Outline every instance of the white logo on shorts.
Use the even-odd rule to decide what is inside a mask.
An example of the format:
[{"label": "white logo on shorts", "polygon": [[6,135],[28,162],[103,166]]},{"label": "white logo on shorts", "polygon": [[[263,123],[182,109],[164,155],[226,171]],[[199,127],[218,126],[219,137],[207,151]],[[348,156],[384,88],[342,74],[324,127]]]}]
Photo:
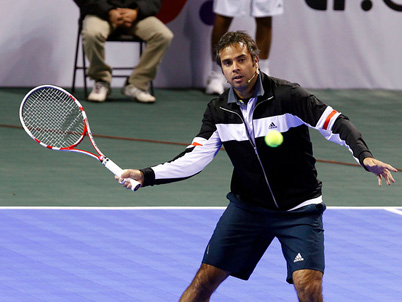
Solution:
[{"label": "white logo on shorts", "polygon": [[304,261],[304,258],[300,255],[302,254],[298,253],[294,260],[294,263],[302,261]]}]

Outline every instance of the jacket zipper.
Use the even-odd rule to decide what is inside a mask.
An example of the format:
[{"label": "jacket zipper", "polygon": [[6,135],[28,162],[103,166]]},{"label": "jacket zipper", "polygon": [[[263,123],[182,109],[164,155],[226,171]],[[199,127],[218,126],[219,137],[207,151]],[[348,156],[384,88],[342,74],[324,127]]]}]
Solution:
[{"label": "jacket zipper", "polygon": [[[247,126],[243,118],[240,114],[235,111],[230,110],[222,107],[219,108],[230,113],[233,113],[237,115],[241,120],[245,126],[248,139],[253,148],[261,168],[267,185],[276,207],[279,209],[279,207],[274,194],[271,187],[265,170],[258,152],[257,148],[255,144],[250,136]],[[254,115],[254,112],[257,106],[262,103],[262,102],[255,105],[252,116]],[[272,99],[273,97],[271,96],[268,100]]]}]

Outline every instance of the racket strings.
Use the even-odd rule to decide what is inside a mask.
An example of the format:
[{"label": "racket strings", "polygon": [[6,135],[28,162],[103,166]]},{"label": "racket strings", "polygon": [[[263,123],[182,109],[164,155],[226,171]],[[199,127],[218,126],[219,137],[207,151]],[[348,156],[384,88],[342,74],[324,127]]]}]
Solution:
[{"label": "racket strings", "polygon": [[35,138],[44,144],[57,148],[63,148],[72,146],[78,143],[83,137],[85,129],[85,123],[83,114],[79,105],[67,94],[61,91],[51,87],[47,87],[36,91],[29,96],[26,101],[23,108],[22,115],[23,120],[27,128]]}]

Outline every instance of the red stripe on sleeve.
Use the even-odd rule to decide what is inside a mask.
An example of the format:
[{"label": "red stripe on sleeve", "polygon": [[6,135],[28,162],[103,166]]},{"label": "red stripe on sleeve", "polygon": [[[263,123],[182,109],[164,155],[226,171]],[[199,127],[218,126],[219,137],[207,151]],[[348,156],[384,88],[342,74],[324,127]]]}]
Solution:
[{"label": "red stripe on sleeve", "polygon": [[338,111],[334,110],[328,115],[327,119],[326,119],[324,124],[323,127],[324,130],[327,130],[327,128],[331,119],[337,112]]},{"label": "red stripe on sleeve", "polygon": [[204,146],[202,144],[195,142],[193,142],[192,145],[195,146]]}]

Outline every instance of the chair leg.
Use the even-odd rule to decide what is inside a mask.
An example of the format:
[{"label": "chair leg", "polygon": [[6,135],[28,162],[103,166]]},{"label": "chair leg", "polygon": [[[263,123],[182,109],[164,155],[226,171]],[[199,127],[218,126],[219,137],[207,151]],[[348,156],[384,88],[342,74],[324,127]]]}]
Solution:
[{"label": "chair leg", "polygon": [[75,87],[76,77],[77,69],[78,55],[79,51],[80,37],[80,31],[78,31],[76,45],[75,55],[74,64],[73,77],[71,90],[73,94],[75,91]]},{"label": "chair leg", "polygon": [[84,46],[83,45],[81,40],[82,52],[83,71],[84,89],[84,95],[86,100],[88,97],[87,79],[88,76],[87,75],[86,61],[85,52]]},{"label": "chair leg", "polygon": [[150,87],[151,95],[154,96],[155,96],[154,92],[153,81],[150,82]]}]

